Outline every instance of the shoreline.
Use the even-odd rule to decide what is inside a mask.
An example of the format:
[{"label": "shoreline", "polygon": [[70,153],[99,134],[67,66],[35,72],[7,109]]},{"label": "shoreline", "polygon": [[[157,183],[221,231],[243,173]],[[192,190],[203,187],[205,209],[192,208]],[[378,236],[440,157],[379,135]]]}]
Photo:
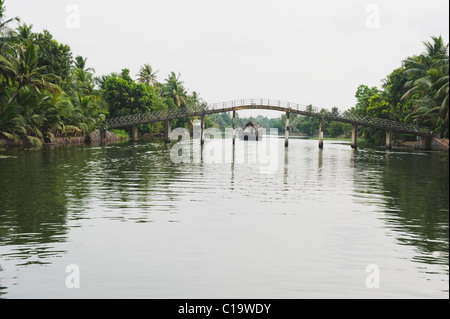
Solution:
[{"label": "shoreline", "polygon": [[[40,147],[57,146],[79,145],[100,144],[100,131],[98,130],[84,136],[58,137],[51,142],[47,144],[43,138],[38,139],[43,143]],[[25,140],[18,140],[14,141],[6,139],[0,139],[0,147],[5,148],[32,148],[33,146],[29,141]],[[106,137],[102,142],[108,144],[112,143],[116,143],[127,140],[117,136],[113,133],[109,131],[106,132]]]},{"label": "shoreline", "polygon": [[[113,144],[123,142],[127,142],[129,138],[118,136],[108,130],[106,133],[106,138],[101,141],[100,138],[100,131],[98,130],[86,136],[64,137],[59,137],[50,143],[45,143],[44,139],[40,139],[42,146],[40,147],[47,147],[54,146],[59,147],[63,146],[78,145],[105,144]],[[8,149],[21,148],[32,148],[33,146],[27,140],[21,140],[13,141],[6,139],[0,139],[0,148]],[[434,138],[431,143],[430,151],[449,152],[449,139],[442,140],[438,138]],[[393,143],[393,148],[402,149],[419,150],[419,142],[415,141],[403,142],[398,141]],[[139,140],[147,140],[157,138],[163,139],[160,134],[145,134]],[[324,141],[335,141],[350,142],[350,139],[337,137],[339,138],[324,138]],[[295,139],[313,140],[318,140],[318,137],[298,136],[291,136]],[[365,140],[359,138],[358,143],[364,144]]]},{"label": "shoreline", "polygon": [[[449,140],[447,139],[434,138],[431,143],[430,149],[427,151],[432,151],[449,152]],[[404,149],[419,150],[420,148],[418,141],[393,141],[393,148]],[[352,139],[342,138],[324,138],[324,141],[335,141],[350,142]],[[301,136],[300,139],[311,140],[319,140],[319,137],[309,137]],[[363,139],[358,139],[358,144],[366,141]]]}]

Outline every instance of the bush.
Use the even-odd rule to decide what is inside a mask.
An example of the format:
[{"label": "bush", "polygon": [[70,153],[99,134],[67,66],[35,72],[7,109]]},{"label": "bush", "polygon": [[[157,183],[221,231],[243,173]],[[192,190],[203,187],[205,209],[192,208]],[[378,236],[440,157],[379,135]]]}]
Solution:
[{"label": "bush", "polygon": [[124,130],[109,130],[114,134],[121,140],[128,140],[130,138],[128,132]]}]

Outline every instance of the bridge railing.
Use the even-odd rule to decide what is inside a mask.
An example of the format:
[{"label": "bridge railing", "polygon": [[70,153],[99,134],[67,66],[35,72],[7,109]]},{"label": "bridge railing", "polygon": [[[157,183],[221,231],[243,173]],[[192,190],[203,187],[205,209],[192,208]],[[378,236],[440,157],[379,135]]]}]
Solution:
[{"label": "bridge railing", "polygon": [[253,106],[262,106],[282,108],[287,110],[292,109],[302,111],[306,111],[307,107],[306,105],[298,104],[279,100],[263,99],[240,99],[242,100],[237,100],[210,104],[207,106],[207,110],[214,110],[223,109],[244,107]]}]

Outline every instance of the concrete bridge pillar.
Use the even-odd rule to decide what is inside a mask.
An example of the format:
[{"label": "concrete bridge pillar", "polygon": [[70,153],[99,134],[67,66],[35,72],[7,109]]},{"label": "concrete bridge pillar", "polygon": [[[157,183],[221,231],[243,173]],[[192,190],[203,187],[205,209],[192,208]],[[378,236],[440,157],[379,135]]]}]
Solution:
[{"label": "concrete bridge pillar", "polygon": [[352,131],[351,146],[352,148],[357,149],[357,143],[358,133],[358,129],[357,125],[353,124],[352,127]]},{"label": "concrete bridge pillar", "polygon": [[233,142],[233,145],[235,145],[236,131],[236,110],[233,110],[233,134],[232,138]]},{"label": "concrete bridge pillar", "polygon": [[132,125],[131,130],[131,142],[133,142],[134,143],[138,141],[138,125]]},{"label": "concrete bridge pillar", "polygon": [[290,116],[290,112],[286,112],[286,116],[285,129],[285,147],[288,147],[289,143],[289,128]]},{"label": "concrete bridge pillar", "polygon": [[319,132],[319,148],[322,149],[323,149],[324,145],[324,140],[323,142],[324,136],[323,128],[324,126],[324,119],[322,118],[320,119]]},{"label": "concrete bridge pillar", "polygon": [[386,149],[392,149],[392,133],[390,131],[386,131]]},{"label": "concrete bridge pillar", "polygon": [[430,150],[431,148],[432,137],[426,136],[427,137],[421,136],[419,138],[419,149],[422,150]]},{"label": "concrete bridge pillar", "polygon": [[165,141],[166,143],[170,143],[171,141],[171,126],[172,122],[171,120],[167,120],[165,123]]}]

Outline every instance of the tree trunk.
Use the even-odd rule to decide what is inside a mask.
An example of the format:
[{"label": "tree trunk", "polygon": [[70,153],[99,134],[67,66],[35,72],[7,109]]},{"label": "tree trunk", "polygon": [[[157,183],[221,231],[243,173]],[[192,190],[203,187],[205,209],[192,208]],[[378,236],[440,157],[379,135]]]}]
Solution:
[{"label": "tree trunk", "polygon": [[7,105],[9,105],[17,96],[22,86],[19,86],[19,87],[13,95],[8,101]]}]

